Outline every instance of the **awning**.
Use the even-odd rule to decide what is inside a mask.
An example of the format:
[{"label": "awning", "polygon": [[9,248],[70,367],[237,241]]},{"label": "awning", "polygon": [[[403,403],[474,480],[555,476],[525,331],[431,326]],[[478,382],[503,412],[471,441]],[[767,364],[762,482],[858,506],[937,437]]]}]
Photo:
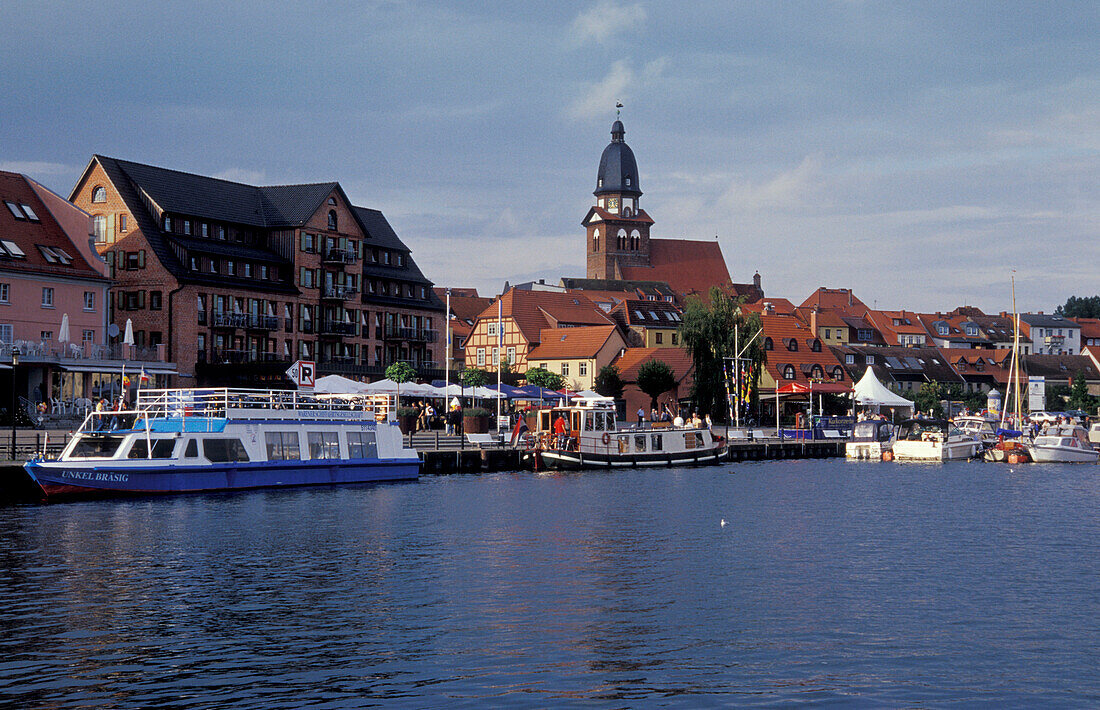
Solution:
[{"label": "awning", "polygon": [[806,384],[793,382],[779,388],[778,392],[781,394],[806,394],[813,393],[818,394],[822,393],[841,394],[847,393],[852,390],[851,386],[838,382],[817,382]]}]

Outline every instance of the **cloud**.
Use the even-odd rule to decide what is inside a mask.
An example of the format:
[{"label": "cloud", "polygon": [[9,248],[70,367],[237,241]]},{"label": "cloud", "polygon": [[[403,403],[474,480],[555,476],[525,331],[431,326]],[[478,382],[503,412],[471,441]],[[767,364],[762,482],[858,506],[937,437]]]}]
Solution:
[{"label": "cloud", "polygon": [[263,185],[266,179],[266,173],[262,170],[255,170],[237,167],[233,167],[214,174],[213,177],[224,180],[252,185]]},{"label": "cloud", "polygon": [[757,184],[735,180],[718,200],[718,204],[723,208],[739,212],[788,209],[803,206],[806,197],[817,190],[821,181],[820,160],[814,156],[806,156],[796,168],[779,174],[763,183]]},{"label": "cloud", "polygon": [[568,111],[569,116],[575,120],[583,120],[607,115],[617,101],[627,101],[634,91],[643,91],[661,78],[668,64],[667,58],[661,57],[645,64],[641,72],[636,72],[626,60],[619,60],[614,62],[605,77],[595,84],[590,84],[570,107]]},{"label": "cloud", "polygon": [[620,5],[610,0],[602,0],[579,14],[575,19],[572,26],[572,36],[577,44],[582,45],[592,41],[602,44],[606,43],[620,33],[626,32],[642,25],[647,17],[646,9],[639,4]]},{"label": "cloud", "polygon": [[78,172],[80,168],[60,163],[40,161],[0,161],[0,170],[25,174],[32,176],[55,175],[66,175]]}]

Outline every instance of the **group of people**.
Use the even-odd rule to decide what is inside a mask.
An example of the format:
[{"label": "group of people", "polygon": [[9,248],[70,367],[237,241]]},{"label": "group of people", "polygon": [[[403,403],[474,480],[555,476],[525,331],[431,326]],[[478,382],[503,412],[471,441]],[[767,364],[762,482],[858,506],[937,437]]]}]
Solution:
[{"label": "group of people", "polygon": [[651,423],[658,422],[669,423],[675,427],[682,427],[686,426],[696,428],[711,427],[712,423],[710,415],[701,418],[697,411],[686,412],[682,407],[678,407],[678,412],[674,414],[667,402],[659,413],[655,407],[650,409],[648,420],[644,408],[640,406],[636,413],[639,425],[644,425],[646,421]]},{"label": "group of people", "polygon": [[415,426],[415,432],[428,431],[443,427],[447,435],[462,433],[464,411],[456,398],[451,403],[445,412],[439,412],[431,401],[418,401],[413,407],[418,410]]}]

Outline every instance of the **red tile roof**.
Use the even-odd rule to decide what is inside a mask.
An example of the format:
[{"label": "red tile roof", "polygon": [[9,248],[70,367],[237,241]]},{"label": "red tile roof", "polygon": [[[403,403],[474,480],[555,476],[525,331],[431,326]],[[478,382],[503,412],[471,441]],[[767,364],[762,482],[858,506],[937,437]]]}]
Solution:
[{"label": "red tile roof", "polygon": [[583,359],[595,357],[617,330],[614,325],[600,326],[557,328],[551,328],[540,330],[539,345],[531,349],[526,355],[528,363],[539,360],[562,359]]},{"label": "red tile roof", "polygon": [[[477,288],[455,287],[450,288],[452,298],[456,296],[477,298],[478,296]],[[436,287],[432,289],[440,299],[445,299],[447,288]]]},{"label": "red tile roof", "polygon": [[612,363],[619,368],[621,379],[626,383],[633,383],[637,381],[638,370],[642,364],[651,360],[659,360],[665,362],[670,367],[677,382],[682,383],[693,374],[693,362],[691,356],[686,350],[679,348],[628,348]]},{"label": "red tile roof", "polygon": [[766,305],[770,303],[776,314],[790,315],[795,313],[796,309],[792,302],[784,298],[774,298],[768,297],[758,301],[749,303],[741,304],[741,308],[743,312],[763,313]]},{"label": "red tile roof", "polygon": [[649,224],[653,224],[654,220],[642,209],[638,209],[634,215],[630,217],[625,217],[621,214],[614,214],[598,206],[592,206],[583,223],[586,226],[590,223],[592,214],[598,215],[601,219],[606,221],[644,223]]},{"label": "red tile roof", "polygon": [[1074,321],[1080,326],[1081,330],[1080,336],[1082,340],[1092,338],[1100,338],[1100,319],[1096,318],[1075,318]]},{"label": "red tile roof", "polygon": [[729,288],[731,280],[719,243],[715,241],[701,241],[677,239],[650,239],[650,266],[621,266],[623,279],[666,282],[676,292],[685,295],[697,295],[706,300],[711,286]]},{"label": "red tile roof", "polygon": [[[1,252],[0,269],[10,272],[30,272],[55,276],[64,276],[105,280],[101,274],[91,267],[74,244],[73,239],[88,239],[88,233],[69,236],[40,199],[27,178],[18,173],[0,172],[0,238],[13,243],[24,253],[24,257],[10,258],[6,249]],[[39,244],[51,249],[62,249],[71,262],[67,265],[56,259],[51,263],[39,248]],[[37,220],[16,218],[5,202],[11,202],[22,215],[19,205],[29,206]],[[88,227],[90,232],[90,217]]]},{"label": "red tile roof", "polygon": [[[613,325],[613,321],[593,302],[582,294],[510,289],[502,298],[504,317],[511,317],[526,340],[531,343],[538,343],[542,329],[557,327],[561,324],[581,326],[592,325]],[[495,319],[499,310],[495,299],[479,315],[478,319]]]},{"label": "red tile roof", "polygon": [[816,305],[820,310],[833,309],[841,311],[849,315],[861,314],[867,309],[866,305],[852,293],[851,289],[844,288],[834,289],[820,287],[800,305],[806,308],[811,308]]},{"label": "red tile roof", "polygon": [[[765,337],[772,339],[773,348],[767,354],[766,368],[771,377],[778,382],[780,386],[794,382],[807,384],[813,375],[813,365],[819,365],[821,369],[820,377],[832,380],[835,368],[840,368],[840,363],[829,349],[822,344],[819,352],[812,351],[812,344],[816,337],[806,325],[793,315],[764,315],[760,317]],[[795,376],[793,380],[784,378],[782,370],[787,365],[794,366]],[[788,345],[793,340],[797,345],[797,351],[788,350]]]}]

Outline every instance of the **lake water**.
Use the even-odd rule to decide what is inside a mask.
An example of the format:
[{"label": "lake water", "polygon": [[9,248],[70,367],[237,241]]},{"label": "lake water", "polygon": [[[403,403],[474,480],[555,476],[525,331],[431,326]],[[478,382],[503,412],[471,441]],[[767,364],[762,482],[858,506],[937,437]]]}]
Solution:
[{"label": "lake water", "polygon": [[773,706],[800,703],[865,706],[1042,707],[1100,706],[1100,468],[1093,466],[907,465],[814,460],[557,475],[505,474],[424,478],[418,483],[0,507],[0,706],[64,708],[639,707]]}]

